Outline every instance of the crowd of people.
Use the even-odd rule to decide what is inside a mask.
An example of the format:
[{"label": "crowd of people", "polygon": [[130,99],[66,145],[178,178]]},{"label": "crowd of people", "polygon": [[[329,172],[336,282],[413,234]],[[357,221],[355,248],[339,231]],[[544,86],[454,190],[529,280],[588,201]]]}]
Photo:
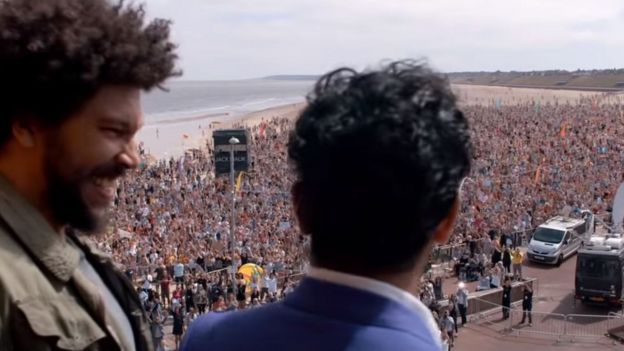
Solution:
[{"label": "crowd of people", "polygon": [[[242,180],[236,194],[236,226],[232,253],[229,249],[230,185],[228,177],[214,177],[214,160],[209,144],[205,150],[190,150],[182,158],[145,162],[120,184],[113,212],[114,226],[100,241],[101,248],[110,253],[132,279],[160,294],[162,303],[175,314],[175,299],[188,314],[253,305],[272,300],[266,296],[259,300],[253,291],[266,287],[247,278],[247,284],[256,284],[255,288],[237,296],[236,268],[247,263],[257,264],[267,274],[276,274],[280,292],[293,287],[286,277],[303,272],[307,263],[306,241],[296,228],[290,201],[291,172],[286,161],[286,140],[293,121],[285,118],[273,118],[250,128],[251,170],[241,176]],[[606,103],[595,97],[580,100],[577,104],[550,102],[522,102],[507,106],[478,104],[465,106],[463,110],[471,124],[475,149],[472,173],[462,186],[462,206],[451,244],[479,242],[479,251],[468,245],[457,261],[457,275],[476,280],[488,277],[491,286],[500,286],[503,272],[510,273],[514,252],[494,240],[494,235],[504,235],[516,241],[513,233],[524,233],[568,206],[572,213],[587,209],[599,214],[606,212],[623,175],[618,170],[624,154],[618,139],[624,132],[621,116],[624,106],[618,103]],[[206,302],[193,301],[195,296],[207,295]],[[432,292],[421,297],[434,299],[440,293]]]}]

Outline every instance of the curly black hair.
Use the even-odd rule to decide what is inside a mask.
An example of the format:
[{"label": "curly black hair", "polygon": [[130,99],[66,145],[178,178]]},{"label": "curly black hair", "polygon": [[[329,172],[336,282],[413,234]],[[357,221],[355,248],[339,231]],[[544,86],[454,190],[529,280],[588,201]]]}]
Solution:
[{"label": "curly black hair", "polygon": [[378,70],[359,73],[350,68],[340,68],[321,77],[307,99],[308,105],[301,114],[289,139],[288,154],[297,174],[294,192],[299,194],[299,218],[303,221],[302,230],[311,235],[311,254],[315,264],[344,271],[370,273],[406,271],[412,268],[423,249],[430,242],[433,231],[449,213],[457,197],[460,183],[470,170],[472,150],[467,121],[456,105],[456,101],[446,78],[434,72],[423,63],[409,60],[390,63]]},{"label": "curly black hair", "polygon": [[18,118],[34,118],[47,125],[56,125],[78,109],[104,85],[117,84],[134,86],[146,90],[158,87],[166,78],[181,75],[175,68],[176,54],[176,45],[169,41],[170,21],[157,19],[146,24],[144,5],[125,4],[123,0],[113,4],[106,0],[1,0],[0,5],[0,98],[0,145],[6,143],[10,137],[12,123]]}]

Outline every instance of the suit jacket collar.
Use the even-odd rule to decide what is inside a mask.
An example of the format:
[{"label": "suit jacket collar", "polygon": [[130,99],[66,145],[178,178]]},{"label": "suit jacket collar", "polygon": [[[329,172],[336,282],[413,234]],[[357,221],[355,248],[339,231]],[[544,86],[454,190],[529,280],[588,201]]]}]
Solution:
[{"label": "suit jacket collar", "polygon": [[324,316],[332,319],[341,320],[355,324],[368,325],[399,330],[422,338],[422,329],[427,328],[425,323],[416,312],[397,302],[376,294],[362,290],[306,277],[295,290],[295,291],[286,297],[284,304],[289,307],[310,313]]}]

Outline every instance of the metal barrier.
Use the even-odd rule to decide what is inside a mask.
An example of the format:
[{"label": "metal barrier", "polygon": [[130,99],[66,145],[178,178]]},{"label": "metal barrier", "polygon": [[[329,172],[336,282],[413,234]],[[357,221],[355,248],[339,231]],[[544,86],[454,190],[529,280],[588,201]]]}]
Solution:
[{"label": "metal barrier", "polygon": [[567,333],[567,320],[566,315],[561,314],[538,312],[525,312],[520,309],[515,309],[511,311],[510,328],[515,335],[526,334],[540,335],[545,336],[554,337],[560,342]]},{"label": "metal barrier", "polygon": [[599,339],[608,335],[608,330],[619,327],[624,326],[624,316],[617,314],[601,315],[561,314],[531,311],[531,319],[521,308],[521,302],[514,303],[509,310],[509,319],[503,319],[503,306],[492,302],[476,299],[482,307],[471,316],[470,321],[502,334],[515,335],[528,335],[554,338],[558,342],[573,342],[579,339]]},{"label": "metal barrier", "polygon": [[[434,247],[431,254],[431,263],[438,264],[447,262],[462,255],[465,251],[469,250],[469,242],[462,242],[464,243],[438,246]],[[524,246],[528,245],[529,234],[533,232],[536,228],[532,228],[514,232],[507,235],[512,240],[513,246]],[[475,239],[476,245],[476,252],[481,253],[492,254],[488,252],[484,246],[485,240],[484,238]]]},{"label": "metal barrier", "polygon": [[507,308],[495,303],[477,298],[473,298],[472,300],[477,302],[477,310],[470,315],[469,320],[474,323],[487,326],[491,329],[501,333],[507,333],[511,331],[509,321],[505,320],[503,314],[507,311],[513,311],[513,304],[511,309]]},{"label": "metal barrier", "polygon": [[566,335],[570,337],[572,342],[573,340],[581,338],[591,338],[604,337],[609,329],[615,328],[624,325],[624,318],[611,315],[604,316],[590,315],[571,314],[566,316],[566,324],[567,326]]}]

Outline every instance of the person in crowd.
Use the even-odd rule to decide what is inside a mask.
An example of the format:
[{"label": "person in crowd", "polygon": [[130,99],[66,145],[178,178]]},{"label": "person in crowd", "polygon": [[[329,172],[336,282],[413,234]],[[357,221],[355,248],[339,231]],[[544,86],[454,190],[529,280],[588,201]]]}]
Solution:
[{"label": "person in crowd", "polygon": [[[418,285],[434,243],[447,243],[459,206],[459,185],[469,172],[471,159],[471,145],[466,120],[458,109],[447,81],[423,65],[408,61],[391,63],[379,70],[360,73],[350,69],[340,69],[323,76],[317,84],[291,135],[288,148],[289,158],[295,166],[296,176],[292,191],[294,206],[301,230],[311,238],[311,265],[307,276],[283,302],[241,313],[201,316],[190,328],[182,350],[200,350],[209,339],[212,346],[240,349],[273,350],[277,347],[284,349],[315,350],[333,345],[360,350],[378,350],[402,348],[441,350],[440,332],[428,309],[409,291]],[[310,322],[325,326],[326,333],[319,334],[309,328]],[[405,332],[404,321],[396,325],[393,320],[409,321],[411,332]],[[391,213],[393,221],[386,220]]]},{"label": "person in crowd", "polygon": [[517,247],[513,250],[512,255],[513,273],[514,279],[518,280],[522,280],[522,266],[524,258],[524,256],[519,247]]},{"label": "person in crowd", "polygon": [[212,307],[211,306],[211,311],[218,312],[223,312],[226,308],[224,297],[221,295],[214,301]]},{"label": "person in crowd", "polygon": [[494,245],[491,258],[492,257],[491,261],[492,265],[496,265],[497,264],[501,261],[503,257],[501,249],[499,244],[497,243],[499,242],[495,242]]},{"label": "person in crowd", "polygon": [[504,281],[503,285],[502,300],[502,306],[503,320],[505,320],[509,319],[511,310],[511,301],[512,283],[511,278],[507,276]]},{"label": "person in crowd", "polygon": [[197,305],[198,313],[202,314],[206,312],[206,307],[208,303],[208,296],[204,286],[200,285],[199,285],[197,289],[197,293],[194,296],[194,303],[196,307]]},{"label": "person in crowd", "polygon": [[449,309],[446,309],[440,322],[442,330],[447,334],[449,341],[449,346],[452,347],[454,346],[455,326],[455,321],[451,316],[448,310]]},{"label": "person in crowd", "polygon": [[161,295],[166,306],[170,306],[171,304],[171,295],[170,291],[171,279],[168,272],[164,270],[163,277],[160,283],[160,287]]},{"label": "person in crowd", "polygon": [[523,316],[520,324],[524,324],[527,316],[528,318],[529,326],[532,326],[532,316],[531,314],[533,302],[533,291],[528,282],[523,285],[523,300],[522,302]]},{"label": "person in crowd", "polygon": [[492,268],[489,272],[490,282],[490,288],[494,289],[499,288],[502,286],[503,278],[503,274],[501,270],[499,269],[500,265],[497,265]]},{"label": "person in crowd", "polygon": [[467,322],[467,315],[469,292],[464,283],[460,282],[457,289],[456,294],[458,307],[461,319],[461,326],[464,326]]},{"label": "person in crowd", "polygon": [[103,232],[108,223],[108,214],[115,195],[117,180],[137,167],[140,161],[134,137],[143,124],[140,96],[142,92],[160,86],[166,79],[175,76],[176,46],[169,40],[169,22],[161,19],[147,20],[143,6],[102,0],[9,0],[0,2],[0,67],[2,103],[0,107],[0,260],[0,349],[45,350],[61,348],[96,350],[152,350],[148,322],[134,288],[110,258],[99,247],[95,235]]},{"label": "person in crowd", "polygon": [[243,275],[239,272],[236,277],[237,277],[236,298],[237,304],[240,308],[244,308],[246,303],[247,297],[247,282]]},{"label": "person in crowd", "polygon": [[454,324],[454,332],[458,334],[458,325],[457,327],[459,309],[456,295],[452,293],[449,297],[448,303],[449,315],[453,318]]},{"label": "person in crowd", "polygon": [[184,271],[184,264],[181,262],[179,262],[174,265],[174,279],[177,287],[178,286],[183,286],[185,276]]},{"label": "person in crowd", "polygon": [[506,275],[507,274],[511,274],[511,266],[512,262],[511,253],[510,249],[507,247],[505,247],[502,254],[502,260]]},{"label": "person in crowd", "polygon": [[189,313],[191,308],[196,308],[195,301],[195,295],[197,290],[197,286],[192,284],[187,284],[187,288],[184,292],[184,304],[186,311],[184,312]]},{"label": "person in crowd", "polygon": [[262,277],[262,284],[260,295],[260,299],[261,301],[265,301],[265,300],[269,294],[269,287],[271,284],[271,272],[265,271]]},{"label": "person in crowd", "polygon": [[185,315],[184,310],[182,306],[178,305],[179,306],[174,307],[172,312],[173,322],[173,327],[172,334],[174,335],[175,349],[176,351],[179,350],[182,337],[184,333],[185,319]]},{"label": "person in crowd", "polygon": [[444,298],[443,289],[443,282],[442,277],[436,277],[432,285],[433,285],[433,289],[434,295],[436,300],[440,301]]},{"label": "person in crowd", "polygon": [[161,302],[156,294],[152,299],[148,301],[145,308],[148,314],[148,318],[150,325],[150,329],[152,334],[153,346],[155,351],[165,351],[164,346],[164,324],[167,317]]},{"label": "person in crowd", "polygon": [[491,276],[489,275],[484,275],[480,277],[479,280],[477,287],[477,291],[489,290],[491,287]]}]

